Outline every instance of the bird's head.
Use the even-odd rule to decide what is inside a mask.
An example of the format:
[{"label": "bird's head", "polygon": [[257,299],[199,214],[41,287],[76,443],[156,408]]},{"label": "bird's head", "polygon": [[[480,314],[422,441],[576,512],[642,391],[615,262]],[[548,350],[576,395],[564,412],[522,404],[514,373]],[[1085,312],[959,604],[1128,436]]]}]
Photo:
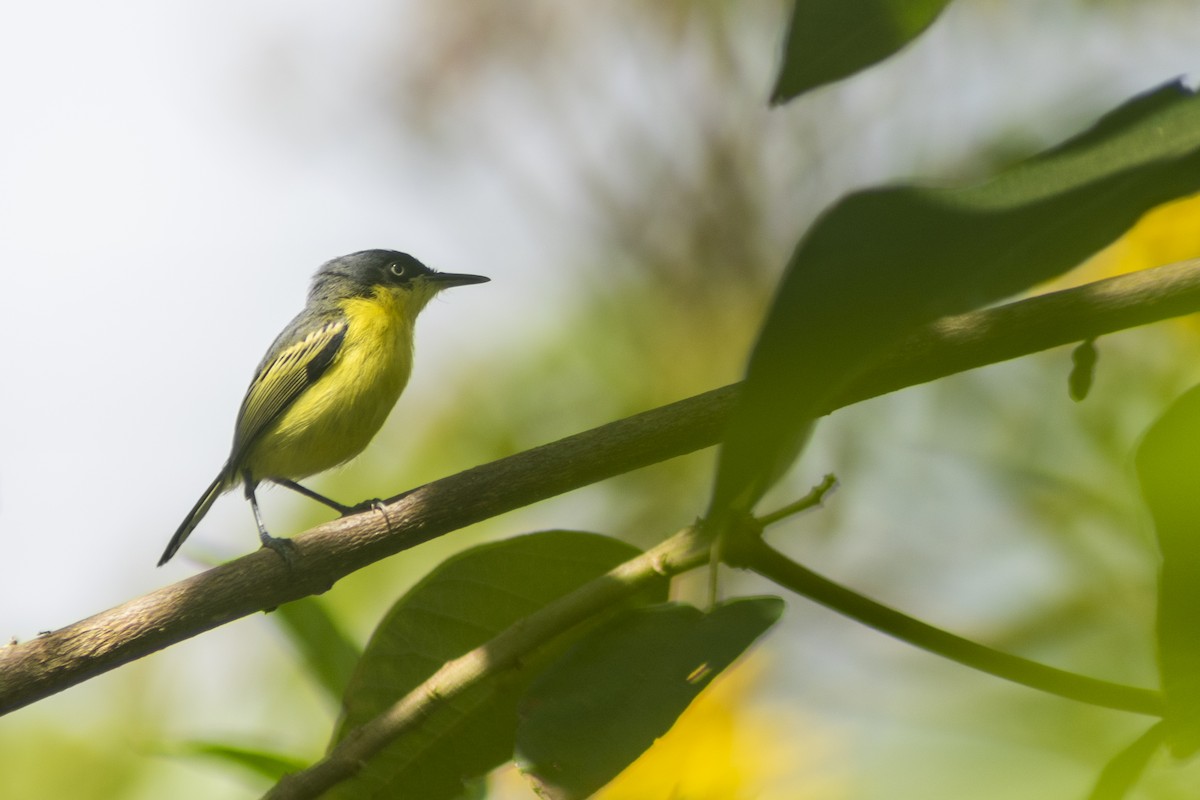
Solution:
[{"label": "bird's head", "polygon": [[309,296],[309,303],[337,303],[357,297],[391,296],[413,317],[440,291],[449,287],[488,282],[489,278],[477,275],[439,272],[431,269],[409,254],[390,250],[374,249],[361,251],[330,260],[321,267],[314,277]]}]

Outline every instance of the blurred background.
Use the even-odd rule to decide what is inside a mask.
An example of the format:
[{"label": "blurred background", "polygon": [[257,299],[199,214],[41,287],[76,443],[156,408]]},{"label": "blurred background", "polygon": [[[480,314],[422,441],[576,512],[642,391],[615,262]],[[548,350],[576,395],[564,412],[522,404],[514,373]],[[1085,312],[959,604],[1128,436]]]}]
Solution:
[{"label": "blurred background", "polygon": [[[312,486],[347,502],[400,490],[737,379],[774,284],[796,240],[820,209],[851,189],[896,180],[965,182],[1071,135],[1129,96],[1194,70],[1200,46],[1200,7],[1191,0],[958,0],[913,47],[866,73],[775,110],[766,106],[789,4],[487,2],[134,2],[12,5],[0,30],[0,331],[6,344],[0,398],[0,633],[23,640],[103,610],[258,546],[249,509],[236,492],[222,499],[173,563],[153,567],[174,527],[223,463],[245,384],[272,338],[302,305],[310,274],[327,258],[374,246],[407,250],[437,269],[488,274],[494,282],[446,293],[421,317],[414,377],[394,418],[363,457]],[[1153,686],[1153,544],[1129,468],[1136,437],[1168,400],[1199,378],[1196,331],[1184,321],[1103,338],[1093,395],[1079,405],[1067,398],[1068,349],[995,367],[848,408],[823,421],[807,456],[762,508],[792,500],[833,470],[843,485],[822,510],[780,526],[770,538],[795,557],[872,596],[981,641],[1100,678]],[[611,798],[1013,798],[1082,796],[1103,763],[1148,723],[1038,694],[919,653],[791,597],[788,614],[760,648],[706,692],[668,738],[606,791]],[[209,633],[0,719],[0,796],[16,798],[253,798],[266,787],[229,764],[177,755],[182,742],[218,741],[318,758],[337,712],[297,668],[295,653],[271,615],[258,615]],[[361,642],[401,591],[448,555],[480,541],[553,526],[598,531],[648,546],[702,512],[714,460],[710,451],[656,466],[458,532],[350,577],[322,598],[351,637]],[[1198,203],[1157,211],[1072,281],[1200,255]],[[273,532],[289,536],[329,516],[287,492],[266,492],[264,508]],[[1196,797],[1200,770],[1155,761],[1140,798]],[[518,775],[502,772],[489,797],[531,798]],[[729,573],[725,593],[773,592],[768,584]],[[702,598],[700,579],[679,584],[681,599]]]}]

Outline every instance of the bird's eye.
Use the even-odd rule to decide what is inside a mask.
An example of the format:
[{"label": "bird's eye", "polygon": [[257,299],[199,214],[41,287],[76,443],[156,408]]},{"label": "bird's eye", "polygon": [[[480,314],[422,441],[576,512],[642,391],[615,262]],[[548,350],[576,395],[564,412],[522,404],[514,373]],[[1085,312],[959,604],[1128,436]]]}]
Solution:
[{"label": "bird's eye", "polygon": [[407,265],[396,263],[392,263],[389,267],[391,274],[398,278],[403,278],[407,276],[408,270]]}]

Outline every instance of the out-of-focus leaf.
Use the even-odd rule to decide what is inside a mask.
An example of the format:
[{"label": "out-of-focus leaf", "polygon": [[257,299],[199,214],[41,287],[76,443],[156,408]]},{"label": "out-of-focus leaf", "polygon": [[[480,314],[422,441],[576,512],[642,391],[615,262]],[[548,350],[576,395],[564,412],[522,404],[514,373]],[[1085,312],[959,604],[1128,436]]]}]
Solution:
[{"label": "out-of-focus leaf", "polygon": [[1138,449],[1135,461],[1142,492],[1152,516],[1162,559],[1158,595],[1158,640],[1159,666],[1166,708],[1166,738],[1173,752],[1181,756],[1190,755],[1200,748],[1200,385],[1183,394],[1151,425]]},{"label": "out-of-focus leaf", "polygon": [[691,606],[671,604],[631,611],[588,635],[535,681],[521,704],[521,724],[518,731],[517,756],[521,769],[533,780],[540,795],[558,800],[587,797],[611,780],[665,732],[706,685],[741,654],[781,616],[784,602],[776,597],[740,599],[717,606],[708,615]]},{"label": "out-of-focus leaf", "polygon": [[1160,749],[1163,738],[1163,724],[1160,720],[1152,726],[1129,746],[1116,755],[1104,768],[1087,800],[1124,800],[1141,778],[1150,759]]},{"label": "out-of-focus leaf", "polygon": [[481,776],[464,781],[464,788],[458,800],[487,800],[488,794],[488,781],[486,776]]},{"label": "out-of-focus leaf", "polygon": [[271,783],[277,782],[284,774],[298,771],[307,766],[306,762],[298,757],[257,748],[243,747],[220,742],[202,741],[190,741],[171,746],[170,754],[191,757],[201,757],[231,763],[249,771]]},{"label": "out-of-focus leaf", "polygon": [[335,702],[340,701],[350,676],[361,655],[361,650],[341,629],[322,600],[316,597],[308,597],[280,606],[272,616],[281,626],[298,650],[309,673]]},{"label": "out-of-focus leaf", "polygon": [[783,62],[771,97],[772,103],[783,103],[810,89],[841,79],[882,60],[898,51],[932,24],[950,0],[795,0],[784,46]]},{"label": "out-of-focus leaf", "polygon": [[1131,100],[1074,140],[1009,169],[982,185],[956,189],[898,187],[867,190],[846,197],[822,216],[798,244],[749,360],[746,380],[720,454],[710,516],[748,511],[796,457],[815,418],[829,410],[837,393],[904,335],[942,315],[962,312],[1003,298],[1066,271],[1120,235],[1147,210],[1167,200],[1200,190],[1200,97],[1177,83]]},{"label": "out-of-focus leaf", "polygon": [[[377,628],[346,690],[344,713],[333,741],[339,741],[355,728],[376,716],[432,675],[444,663],[480,645],[540,607],[639,554],[635,547],[602,535],[568,531],[548,531],[471,548],[441,564],[395,604]],[[328,798],[409,797],[431,800],[463,797],[474,779],[513,757],[517,700],[546,660],[554,657],[579,635],[578,631],[535,653],[518,671],[499,675],[470,689],[422,722],[418,729],[388,746],[354,778],[329,791]],[[633,601],[637,603],[661,602],[666,596],[666,579]]]},{"label": "out-of-focus leaf", "polygon": [[1072,352],[1072,368],[1069,374],[1068,383],[1069,395],[1074,401],[1079,402],[1083,401],[1089,393],[1094,379],[1095,369],[1098,358],[1098,353],[1094,339],[1088,339],[1078,345]]}]

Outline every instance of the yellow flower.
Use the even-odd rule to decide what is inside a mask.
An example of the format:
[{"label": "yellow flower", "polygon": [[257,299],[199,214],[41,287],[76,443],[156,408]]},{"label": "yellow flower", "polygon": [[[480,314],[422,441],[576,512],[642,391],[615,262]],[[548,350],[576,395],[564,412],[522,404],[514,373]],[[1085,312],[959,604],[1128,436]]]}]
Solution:
[{"label": "yellow flower", "polygon": [[[841,769],[841,755],[832,735],[801,719],[792,703],[782,703],[780,712],[768,712],[754,695],[766,659],[761,649],[717,677],[678,718],[674,726],[607,786],[594,795],[593,800],[841,800],[851,795],[849,774]],[[500,800],[535,800],[536,794],[512,765],[491,776],[489,798]]]},{"label": "yellow flower", "polygon": [[1091,258],[1069,276],[1072,285],[1189,259],[1200,257],[1200,194],[1159,206],[1146,213],[1124,236]]},{"label": "yellow flower", "polygon": [[762,671],[762,656],[758,654],[733,666],[704,690],[679,718],[669,732],[595,796],[595,800],[805,800],[844,797],[846,782],[837,779],[836,771],[828,766],[831,754],[828,738],[809,728],[792,713],[785,720],[757,709],[751,696]]}]

